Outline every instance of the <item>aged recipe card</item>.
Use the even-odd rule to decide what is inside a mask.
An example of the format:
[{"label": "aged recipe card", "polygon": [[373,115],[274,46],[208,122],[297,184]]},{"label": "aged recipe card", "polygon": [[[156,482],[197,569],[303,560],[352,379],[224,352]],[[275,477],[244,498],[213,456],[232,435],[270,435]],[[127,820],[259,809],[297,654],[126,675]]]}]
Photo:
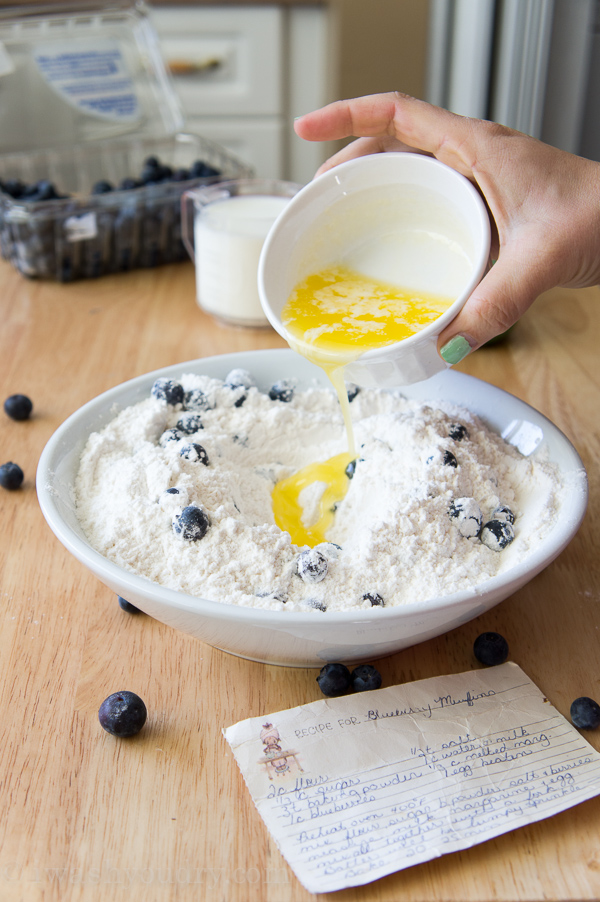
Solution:
[{"label": "aged recipe card", "polygon": [[311,892],[325,892],[361,885],[407,867],[479,843],[526,824],[551,816],[600,793],[600,756],[551,704],[518,666],[508,662],[500,666],[316,702],[237,723],[224,731],[256,806],[298,879]]}]

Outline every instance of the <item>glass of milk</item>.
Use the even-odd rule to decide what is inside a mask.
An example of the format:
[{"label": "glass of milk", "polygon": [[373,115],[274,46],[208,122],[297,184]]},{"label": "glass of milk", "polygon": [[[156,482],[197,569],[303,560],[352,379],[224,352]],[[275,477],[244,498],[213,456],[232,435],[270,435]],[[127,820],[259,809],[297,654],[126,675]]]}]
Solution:
[{"label": "glass of milk", "polygon": [[292,182],[264,179],[242,179],[223,182],[185,192],[182,199],[183,240],[195,264],[197,301],[200,308],[226,324],[249,327],[265,327],[270,325],[261,305],[257,285],[258,263],[264,241],[275,220],[301,186]]}]

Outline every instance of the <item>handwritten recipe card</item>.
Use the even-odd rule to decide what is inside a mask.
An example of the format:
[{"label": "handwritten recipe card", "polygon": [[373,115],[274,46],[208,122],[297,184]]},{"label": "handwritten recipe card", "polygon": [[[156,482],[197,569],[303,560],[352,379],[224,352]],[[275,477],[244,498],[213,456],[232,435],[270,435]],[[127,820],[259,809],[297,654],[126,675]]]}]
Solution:
[{"label": "handwritten recipe card", "polygon": [[451,852],[461,850],[516,828],[550,816],[600,794],[600,756],[551,704],[518,666],[508,662],[500,666],[316,702],[263,717],[244,720],[224,731],[256,806],[298,879],[310,892],[327,892],[364,884],[394,872]]}]

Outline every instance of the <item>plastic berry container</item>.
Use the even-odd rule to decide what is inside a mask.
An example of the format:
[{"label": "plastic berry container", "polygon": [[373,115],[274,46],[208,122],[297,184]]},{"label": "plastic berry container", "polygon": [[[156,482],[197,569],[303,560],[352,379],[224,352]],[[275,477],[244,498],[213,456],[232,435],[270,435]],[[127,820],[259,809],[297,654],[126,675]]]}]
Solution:
[{"label": "plastic berry container", "polygon": [[[185,130],[179,102],[161,56],[159,44],[145,6],[115,0],[109,4],[48,5],[15,9],[0,10],[0,73],[4,98],[0,110],[0,254],[25,276],[66,282],[189,259],[181,237],[181,196],[189,188],[226,179],[252,177],[253,170],[220,145]],[[148,160],[159,162],[160,179],[148,175]]]}]

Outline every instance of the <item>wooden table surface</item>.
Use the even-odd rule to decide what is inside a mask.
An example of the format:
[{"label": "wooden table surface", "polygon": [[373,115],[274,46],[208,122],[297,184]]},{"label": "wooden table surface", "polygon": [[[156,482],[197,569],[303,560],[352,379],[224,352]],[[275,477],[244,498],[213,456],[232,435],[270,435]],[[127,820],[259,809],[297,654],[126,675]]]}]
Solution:
[{"label": "wooden table surface", "polygon": [[[0,262],[0,399],[14,393],[27,393],[35,403],[33,419],[19,424],[0,413],[0,459],[17,461],[26,473],[23,487],[14,493],[0,489],[1,710],[0,715],[0,901],[42,900],[226,900],[230,902],[300,902],[311,898],[288,868],[255,809],[221,730],[236,721],[320,699],[315,670],[266,666],[227,655],[146,617],[125,615],[113,594],[63,549],[41,517],[34,486],[35,469],[44,444],[61,422],[87,400],[124,380],[163,366],[217,353],[283,346],[272,330],[233,330],[217,324],[196,308],[193,267],[188,263],[68,285],[27,281],[4,262]],[[379,661],[385,685],[471,669],[473,640],[482,630],[498,630],[509,639],[511,655],[565,716],[577,695],[600,697],[600,571],[597,538],[600,533],[599,435],[600,385],[600,290],[555,290],[540,298],[503,344],[479,350],[459,368],[507,390],[538,408],[562,429],[578,449],[590,476],[590,505],[580,532],[557,560],[519,592],[478,619],[443,636]],[[361,888],[343,891],[335,898],[376,902],[439,900],[535,900],[600,899],[600,797],[561,814],[460,853],[414,867]],[[147,725],[135,740],[117,740],[99,727],[97,709],[108,693],[126,688],[140,693],[150,710]],[[600,750],[600,729],[586,738]]]}]

